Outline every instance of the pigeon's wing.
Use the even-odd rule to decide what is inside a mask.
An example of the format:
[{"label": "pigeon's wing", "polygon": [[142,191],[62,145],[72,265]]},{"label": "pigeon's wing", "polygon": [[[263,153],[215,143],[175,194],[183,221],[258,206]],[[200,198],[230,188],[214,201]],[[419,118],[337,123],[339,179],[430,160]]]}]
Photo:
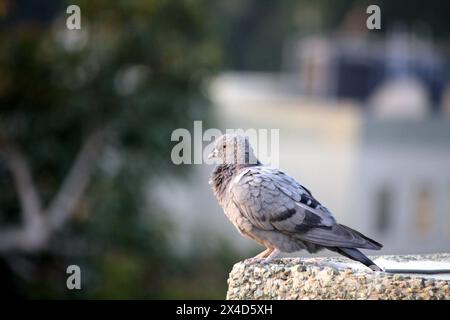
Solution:
[{"label": "pigeon's wing", "polygon": [[256,226],[266,230],[280,229],[280,231],[293,232],[299,231],[295,228],[300,225],[306,226],[329,227],[335,224],[335,220],[331,213],[316,200],[308,191],[292,178],[285,174],[280,170],[266,167],[257,166],[245,169],[231,182],[230,188],[231,198],[244,216]]},{"label": "pigeon's wing", "polygon": [[244,170],[231,182],[230,189],[231,200],[245,218],[249,220],[252,225],[263,230],[273,230],[281,232],[299,240],[312,242],[319,245],[332,247],[336,246],[347,247],[373,248],[369,239],[347,227],[337,224],[332,214],[313,197],[311,193],[292,178],[277,169],[255,166]]}]

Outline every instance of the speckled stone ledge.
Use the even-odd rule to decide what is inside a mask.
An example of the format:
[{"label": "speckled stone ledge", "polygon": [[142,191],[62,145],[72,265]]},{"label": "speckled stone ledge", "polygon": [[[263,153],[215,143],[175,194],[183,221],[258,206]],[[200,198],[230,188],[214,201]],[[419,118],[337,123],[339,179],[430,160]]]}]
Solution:
[{"label": "speckled stone ledge", "polygon": [[[345,258],[334,257],[332,258],[285,258],[277,260],[266,266],[258,263],[247,265],[242,262],[235,264],[229,276],[228,285],[227,299],[346,299],[450,299],[450,276],[437,276],[410,274],[394,274],[382,272],[374,272]],[[387,256],[375,257],[379,259],[402,262],[417,261],[429,261],[450,262],[450,254],[432,254],[428,255],[400,256]]]}]

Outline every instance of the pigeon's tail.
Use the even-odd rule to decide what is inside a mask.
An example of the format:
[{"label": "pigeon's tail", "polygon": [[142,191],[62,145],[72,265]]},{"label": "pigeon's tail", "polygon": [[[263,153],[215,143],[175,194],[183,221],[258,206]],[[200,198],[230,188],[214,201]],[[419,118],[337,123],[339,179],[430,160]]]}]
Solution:
[{"label": "pigeon's tail", "polygon": [[355,230],[347,226],[340,224],[339,225],[339,226],[345,229],[352,234],[353,237],[362,239],[366,240],[364,246],[355,246],[355,247],[368,249],[373,250],[380,250],[383,246],[382,244],[374,240]]},{"label": "pigeon's tail", "polygon": [[333,247],[335,248],[328,248],[328,249],[336,252],[346,257],[356,261],[360,262],[374,271],[384,271],[379,267],[370,259],[362,253],[362,252],[355,248]]}]

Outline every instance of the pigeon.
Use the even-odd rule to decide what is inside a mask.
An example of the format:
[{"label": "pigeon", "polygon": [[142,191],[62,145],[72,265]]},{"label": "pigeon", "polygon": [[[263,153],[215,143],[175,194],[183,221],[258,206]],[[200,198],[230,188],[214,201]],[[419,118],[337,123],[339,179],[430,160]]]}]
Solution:
[{"label": "pigeon", "polygon": [[268,264],[282,252],[288,253],[303,250],[313,253],[326,249],[360,262],[374,271],[383,271],[376,264],[358,249],[366,249],[377,250],[381,249],[382,245],[359,232],[337,222],[332,213],[324,206],[315,199],[310,191],[281,170],[263,165],[256,157],[247,137],[235,134],[226,134],[219,137],[214,141],[212,151],[207,158],[219,160],[210,178],[209,183],[219,204],[223,209],[225,214],[240,234],[266,247],[264,251],[252,258],[246,260],[247,264],[257,262]]}]

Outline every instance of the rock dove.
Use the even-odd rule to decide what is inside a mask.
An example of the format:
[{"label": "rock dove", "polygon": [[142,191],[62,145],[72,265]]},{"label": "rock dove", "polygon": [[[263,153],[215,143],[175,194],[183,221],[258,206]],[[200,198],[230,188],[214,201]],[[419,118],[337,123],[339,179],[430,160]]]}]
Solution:
[{"label": "rock dove", "polygon": [[281,252],[293,252],[305,249],[310,253],[314,253],[322,249],[327,249],[362,263],[373,270],[380,271],[379,267],[356,248],[379,250],[383,246],[359,232],[337,222],[330,211],[315,199],[310,191],[291,177],[278,169],[265,166],[257,159],[247,137],[233,134],[225,134],[215,140],[213,150],[208,158],[219,158],[219,163],[213,172],[209,182],[217,199],[225,214],[241,234],[268,248],[253,258],[245,260],[250,263],[255,262],[269,263]]}]

